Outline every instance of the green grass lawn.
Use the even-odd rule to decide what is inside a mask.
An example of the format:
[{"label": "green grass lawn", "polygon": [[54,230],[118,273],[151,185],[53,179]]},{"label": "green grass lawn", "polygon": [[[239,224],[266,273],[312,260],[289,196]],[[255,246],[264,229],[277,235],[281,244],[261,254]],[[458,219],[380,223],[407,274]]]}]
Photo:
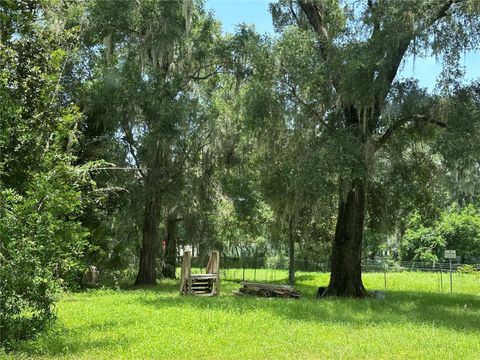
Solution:
[{"label": "green grass lawn", "polygon": [[[177,282],[165,281],[156,287],[146,289],[96,290],[63,295],[57,307],[58,319],[51,329],[34,340],[19,345],[19,352],[4,357],[8,359],[38,358],[93,359],[409,359],[480,359],[480,278],[476,275],[457,275],[455,293],[438,293],[438,275],[421,273],[388,273],[386,300],[362,299],[332,299],[314,300],[316,286],[327,284],[328,274],[299,273],[297,287],[304,297],[300,300],[239,297],[231,295],[239,286],[238,282],[222,281],[222,295],[215,298],[199,298],[179,295]],[[364,274],[364,283],[371,289],[384,289],[384,274]],[[275,280],[281,282],[280,272]]]}]

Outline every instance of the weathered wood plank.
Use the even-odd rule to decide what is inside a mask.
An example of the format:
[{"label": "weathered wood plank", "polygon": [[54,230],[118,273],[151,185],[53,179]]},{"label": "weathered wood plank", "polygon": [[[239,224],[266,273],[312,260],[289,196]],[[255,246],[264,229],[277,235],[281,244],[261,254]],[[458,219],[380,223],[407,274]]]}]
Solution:
[{"label": "weathered wood plank", "polygon": [[265,284],[249,282],[241,282],[242,286],[249,287],[267,288],[270,289],[285,289],[290,291],[294,291],[295,290],[292,286],[288,285],[283,285]]},{"label": "weathered wood plank", "polygon": [[192,274],[191,277],[193,279],[215,279],[217,278],[217,274]]},{"label": "weathered wood plank", "polygon": [[212,251],[206,269],[208,274],[191,274],[191,252],[185,252],[182,262],[180,292],[183,294],[189,294],[197,296],[211,296],[218,295],[220,286],[219,269],[219,251]]},{"label": "weathered wood plank", "polygon": [[287,285],[280,285],[266,284],[243,282],[238,294],[252,295],[254,296],[269,297],[296,298],[300,298],[300,293],[292,287]]},{"label": "weathered wood plank", "polygon": [[217,251],[211,251],[208,263],[207,262],[206,273],[209,274],[218,274],[219,272],[219,252]]},{"label": "weathered wood plank", "polygon": [[186,290],[188,279],[190,278],[191,274],[191,252],[187,251],[188,252],[185,252],[182,260],[182,264],[180,280],[180,292],[183,293],[187,292],[187,288]]}]

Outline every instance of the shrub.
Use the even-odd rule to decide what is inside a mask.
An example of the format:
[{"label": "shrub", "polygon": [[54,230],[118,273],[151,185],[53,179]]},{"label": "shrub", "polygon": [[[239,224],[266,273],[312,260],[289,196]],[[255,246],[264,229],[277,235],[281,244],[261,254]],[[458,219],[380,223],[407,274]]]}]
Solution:
[{"label": "shrub", "polygon": [[288,268],[288,257],[282,254],[279,254],[267,257],[266,262],[266,266],[267,268],[276,269],[284,269]]},{"label": "shrub", "polygon": [[9,348],[19,340],[30,336],[43,327],[53,316],[53,306],[56,295],[61,286],[69,286],[75,282],[84,248],[86,232],[79,222],[81,197],[79,190],[83,178],[89,173],[76,166],[75,148],[78,143],[77,135],[81,114],[62,90],[62,76],[67,63],[66,55],[73,51],[72,47],[75,43],[75,29],[69,30],[48,26],[49,10],[42,7],[50,5],[48,1],[10,1],[1,5],[2,35],[0,41],[0,345]]},{"label": "shrub", "polygon": [[472,265],[462,265],[457,268],[457,272],[465,274],[476,274],[477,272],[476,268]]},{"label": "shrub", "polygon": [[462,257],[462,261],[473,261],[480,256],[480,216],[473,204],[461,209],[454,207],[442,213],[441,218],[436,222],[426,227],[418,214],[414,214],[410,217],[408,228],[405,234],[401,248],[402,260],[417,260],[427,262],[434,262],[443,260],[444,252],[445,249],[455,249],[458,255]]},{"label": "shrub", "polygon": [[42,174],[35,176],[30,187],[24,197],[11,190],[0,191],[0,310],[0,345],[10,348],[16,341],[27,338],[44,327],[47,322],[54,317],[53,306],[56,295],[62,286],[73,286],[81,268],[80,261],[84,249],[86,232],[74,218],[79,212],[80,196],[72,187],[64,183],[64,174],[56,172],[48,175]]},{"label": "shrub", "polygon": [[434,227],[425,227],[422,223],[420,215],[416,213],[409,219],[409,227],[405,233],[400,250],[402,260],[427,262],[432,263],[439,261],[442,256],[442,252],[445,247],[445,241],[436,231]]},{"label": "shrub", "polygon": [[462,257],[462,261],[471,261],[480,256],[480,215],[473,205],[470,205],[460,210],[455,208],[448,212],[442,213],[442,218],[437,231],[444,240],[448,249],[456,249],[458,255]]}]

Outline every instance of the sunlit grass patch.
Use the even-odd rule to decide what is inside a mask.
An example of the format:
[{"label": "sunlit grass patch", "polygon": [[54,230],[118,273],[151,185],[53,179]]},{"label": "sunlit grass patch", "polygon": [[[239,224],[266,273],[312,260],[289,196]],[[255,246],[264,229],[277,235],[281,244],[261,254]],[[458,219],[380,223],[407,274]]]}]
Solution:
[{"label": "sunlit grass patch", "polygon": [[[19,351],[8,358],[133,359],[320,359],[324,358],[347,359],[386,359],[435,358],[478,359],[480,352],[480,302],[478,278],[468,274],[462,281],[463,289],[453,294],[437,292],[435,287],[425,288],[434,278],[435,274],[413,273],[391,274],[385,300],[327,299],[315,300],[316,287],[328,283],[328,274],[298,273],[298,286],[303,296],[302,300],[240,297],[231,295],[239,286],[238,282],[222,281],[222,295],[214,298],[199,298],[179,295],[177,282],[165,281],[153,288],[134,288],[119,290],[92,290],[75,294],[65,294],[58,305],[58,320],[52,328],[35,340],[20,345]],[[365,283],[371,288],[381,289],[384,283],[383,274],[364,274]]]}]

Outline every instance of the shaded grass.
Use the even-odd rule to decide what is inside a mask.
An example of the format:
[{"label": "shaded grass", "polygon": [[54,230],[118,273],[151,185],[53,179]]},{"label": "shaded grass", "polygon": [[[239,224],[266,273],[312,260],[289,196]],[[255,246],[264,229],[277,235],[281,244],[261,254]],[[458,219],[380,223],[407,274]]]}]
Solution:
[{"label": "shaded grass", "polygon": [[[304,298],[300,300],[252,298],[232,296],[232,291],[238,289],[238,282],[222,281],[222,296],[214,298],[198,298],[178,295],[178,283],[166,280],[154,288],[131,288],[120,290],[93,290],[75,294],[65,294],[58,305],[58,321],[51,329],[35,340],[18,345],[20,350],[7,358],[128,359],[291,359],[320,359],[327,358],[350,359],[422,359],[441,358],[480,359],[480,280],[474,275],[464,275],[462,289],[453,294],[440,294],[435,286],[425,286],[435,279],[435,274],[409,273],[391,274],[391,284],[384,300],[327,299],[315,300],[316,287],[328,282],[328,274],[298,273],[298,287]],[[369,288],[383,288],[383,274],[365,274],[364,281]]]}]

